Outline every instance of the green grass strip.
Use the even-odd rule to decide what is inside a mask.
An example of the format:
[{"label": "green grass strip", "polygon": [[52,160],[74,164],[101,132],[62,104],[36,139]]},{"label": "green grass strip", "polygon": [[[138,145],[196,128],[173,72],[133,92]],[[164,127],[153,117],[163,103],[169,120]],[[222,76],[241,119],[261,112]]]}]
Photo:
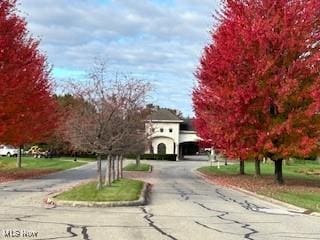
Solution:
[{"label": "green grass strip", "polygon": [[[22,160],[22,169],[29,169],[54,170],[58,171],[61,170],[65,170],[83,165],[89,162],[87,161],[89,160],[81,159],[77,160],[79,161],[74,161],[69,158],[39,158],[27,157],[23,157]],[[16,158],[14,157],[0,157],[0,171],[2,171],[13,170],[11,171],[17,170],[16,165]]]},{"label": "green grass strip", "polygon": [[76,187],[57,196],[56,198],[60,200],[73,201],[94,201],[98,202],[111,201],[133,201],[139,199],[140,194],[143,187],[143,183],[142,181],[127,179],[121,179],[121,180],[113,182],[111,186],[104,187],[100,190],[96,190],[96,182],[92,182]]},{"label": "green grass strip", "polygon": [[139,163],[141,164],[137,165],[133,163],[130,164],[125,167],[124,168],[125,171],[149,171],[149,170],[151,166],[149,164],[145,164]]}]

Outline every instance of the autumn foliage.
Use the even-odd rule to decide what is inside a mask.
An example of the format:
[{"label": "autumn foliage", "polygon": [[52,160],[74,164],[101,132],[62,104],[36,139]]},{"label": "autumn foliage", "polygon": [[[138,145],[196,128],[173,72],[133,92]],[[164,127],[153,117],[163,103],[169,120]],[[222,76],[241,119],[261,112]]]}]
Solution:
[{"label": "autumn foliage", "polygon": [[222,12],[218,15],[219,25],[212,33],[212,42],[205,49],[196,75],[198,79],[198,85],[193,94],[194,107],[196,115],[195,125],[201,138],[229,157],[247,159],[256,157],[260,155],[267,156],[276,161],[290,156],[306,156],[317,150],[320,134],[320,50],[320,0],[312,0],[297,1],[289,0],[226,0]]},{"label": "autumn foliage", "polygon": [[0,143],[20,146],[27,143],[38,142],[43,140],[50,135],[55,125],[55,102],[52,97],[51,93],[52,89],[50,82],[50,70],[46,62],[46,58],[39,50],[39,41],[31,37],[26,27],[26,21],[17,14],[16,4],[16,0],[2,0],[0,3],[0,99]]}]

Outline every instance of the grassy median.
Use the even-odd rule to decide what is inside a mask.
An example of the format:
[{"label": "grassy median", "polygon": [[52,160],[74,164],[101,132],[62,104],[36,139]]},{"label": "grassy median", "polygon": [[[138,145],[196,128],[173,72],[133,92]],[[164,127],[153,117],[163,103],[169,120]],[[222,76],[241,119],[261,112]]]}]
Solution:
[{"label": "grassy median", "polygon": [[55,197],[60,200],[73,201],[95,201],[99,202],[108,201],[133,201],[139,199],[141,191],[143,187],[143,183],[142,181],[127,179],[121,179],[112,183],[112,186],[103,187],[100,191],[96,189],[96,182],[92,182],[78,186]]},{"label": "grassy median", "polygon": [[139,163],[141,164],[137,165],[134,163],[130,163],[132,164],[128,164],[125,168],[124,166],[124,171],[143,171],[148,172],[150,170],[151,166],[152,165],[146,164]]},{"label": "grassy median", "polygon": [[314,211],[320,212],[320,164],[314,161],[303,161],[299,160],[289,165],[283,165],[283,172],[285,181],[285,185],[277,185],[274,181],[273,176],[274,168],[273,164],[261,164],[261,177],[254,177],[254,163],[249,161],[245,162],[245,167],[246,175],[243,176],[239,175],[239,164],[225,166],[221,165],[220,170],[216,167],[203,167],[197,170],[205,174],[213,180],[222,185],[239,187],[253,192],[280,200],[288,203]]}]

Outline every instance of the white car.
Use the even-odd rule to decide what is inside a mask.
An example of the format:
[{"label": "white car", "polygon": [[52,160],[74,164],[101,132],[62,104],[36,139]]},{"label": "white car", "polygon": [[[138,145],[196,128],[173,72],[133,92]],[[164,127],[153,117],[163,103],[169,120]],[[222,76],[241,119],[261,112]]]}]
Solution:
[{"label": "white car", "polygon": [[18,153],[19,149],[17,149],[11,146],[5,145],[0,145],[0,156],[9,156],[7,157],[16,156]]}]

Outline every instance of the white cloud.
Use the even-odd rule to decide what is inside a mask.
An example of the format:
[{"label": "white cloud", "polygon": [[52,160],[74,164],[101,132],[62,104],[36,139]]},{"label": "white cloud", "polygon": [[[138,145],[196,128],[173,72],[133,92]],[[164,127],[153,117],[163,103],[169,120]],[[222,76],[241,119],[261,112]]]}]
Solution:
[{"label": "white cloud", "polygon": [[156,82],[157,90],[153,94],[157,104],[178,108],[182,110],[187,114],[191,114],[191,98],[190,94],[194,83],[193,73],[198,63],[203,48],[209,40],[209,31],[213,23],[212,15],[220,4],[218,0],[175,0],[169,1],[149,0],[26,0],[20,0],[20,8],[25,15],[29,24],[29,28],[32,34],[41,38],[41,49],[47,53],[49,62],[59,69],[82,70],[91,68],[94,57],[105,58],[110,64],[110,68],[114,71],[130,72],[152,82]]}]

